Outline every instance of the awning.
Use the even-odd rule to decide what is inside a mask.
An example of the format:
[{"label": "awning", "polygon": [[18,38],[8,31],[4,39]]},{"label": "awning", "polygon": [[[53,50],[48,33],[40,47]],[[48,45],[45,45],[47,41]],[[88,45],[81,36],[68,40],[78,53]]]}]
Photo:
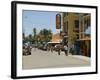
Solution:
[{"label": "awning", "polygon": [[62,43],[60,42],[47,42],[50,43]]},{"label": "awning", "polygon": [[78,41],[90,40],[92,39],[90,38],[85,37],[87,38],[78,39]]}]

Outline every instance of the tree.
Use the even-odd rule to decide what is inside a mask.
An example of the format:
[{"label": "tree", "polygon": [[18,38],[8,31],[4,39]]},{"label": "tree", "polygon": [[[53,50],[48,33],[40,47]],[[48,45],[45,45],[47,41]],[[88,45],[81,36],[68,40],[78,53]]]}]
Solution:
[{"label": "tree", "polygon": [[45,42],[49,42],[50,41],[52,37],[52,33],[51,30],[44,29],[39,31],[41,32],[38,34],[40,42],[42,43]]},{"label": "tree", "polygon": [[74,31],[72,35],[71,34],[69,39],[72,44],[74,44],[77,39],[76,33]]},{"label": "tree", "polygon": [[29,34],[28,39],[29,42],[32,42],[32,36],[33,35]]},{"label": "tree", "polygon": [[23,33],[23,43],[25,43],[25,33]]},{"label": "tree", "polygon": [[35,43],[37,42],[37,37],[36,34],[37,36],[37,32],[36,28],[33,28],[33,31],[32,42]]},{"label": "tree", "polygon": [[33,27],[33,32],[35,38],[37,32],[35,27],[34,29]]}]

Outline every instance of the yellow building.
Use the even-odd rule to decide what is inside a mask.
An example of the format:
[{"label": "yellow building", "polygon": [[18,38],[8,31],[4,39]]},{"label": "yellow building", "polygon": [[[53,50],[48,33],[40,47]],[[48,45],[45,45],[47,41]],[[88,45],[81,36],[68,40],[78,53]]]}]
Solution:
[{"label": "yellow building", "polygon": [[70,48],[72,44],[76,43],[75,42],[79,37],[79,18],[78,14],[72,13],[63,13],[63,32],[67,32],[68,40],[68,47]]},{"label": "yellow building", "polygon": [[[86,55],[84,56],[90,56],[91,51],[90,53],[91,48],[90,50],[91,47],[90,46],[91,43],[90,34],[89,30],[90,32],[90,23],[91,25],[90,21],[91,23],[90,19],[91,21],[90,17],[91,18],[90,14],[80,13],[73,13],[69,12],[71,13],[63,13],[63,32],[67,32],[68,40],[68,44],[69,50],[70,48],[72,45],[72,44],[76,44],[77,46],[78,52],[77,50],[76,54]],[[78,53],[79,52],[81,53]]]}]

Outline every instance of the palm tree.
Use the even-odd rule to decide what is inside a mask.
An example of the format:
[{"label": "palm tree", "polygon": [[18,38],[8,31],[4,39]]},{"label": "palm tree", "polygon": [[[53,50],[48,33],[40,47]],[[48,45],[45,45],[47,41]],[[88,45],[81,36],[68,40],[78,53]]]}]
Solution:
[{"label": "palm tree", "polygon": [[33,27],[33,32],[35,38],[37,32],[35,27],[34,29]]},{"label": "palm tree", "polygon": [[44,30],[40,30],[39,37],[40,37],[40,41],[43,42],[49,42],[50,41],[52,37],[52,33],[51,30],[43,29]]}]

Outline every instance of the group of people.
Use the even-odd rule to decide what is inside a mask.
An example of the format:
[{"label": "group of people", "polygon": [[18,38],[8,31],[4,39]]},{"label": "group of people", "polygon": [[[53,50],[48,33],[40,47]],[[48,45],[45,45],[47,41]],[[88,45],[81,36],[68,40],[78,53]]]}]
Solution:
[{"label": "group of people", "polygon": [[[63,52],[64,50],[65,55],[68,56],[68,45],[66,44],[67,45],[57,44],[54,46],[51,45],[47,46],[47,51],[51,51],[53,54],[53,51],[57,51],[58,53],[58,55],[60,55],[62,50]],[[32,53],[31,52],[32,46],[31,46],[27,43],[25,43],[23,47],[23,55],[27,55]],[[71,47],[70,45],[69,53],[70,53],[74,54],[75,52],[75,46],[73,44]],[[34,46],[34,50],[36,50],[36,46]]]},{"label": "group of people", "polygon": [[[64,45],[63,47],[63,51],[64,51],[66,56],[68,56],[68,45]],[[59,46],[58,51],[58,55],[60,55],[61,49]]]},{"label": "group of people", "polygon": [[58,54],[59,56],[62,50],[64,51],[66,56],[68,56],[68,45],[64,45],[58,44],[54,46],[49,46],[48,51],[54,52],[52,51],[54,50],[58,52]]}]

